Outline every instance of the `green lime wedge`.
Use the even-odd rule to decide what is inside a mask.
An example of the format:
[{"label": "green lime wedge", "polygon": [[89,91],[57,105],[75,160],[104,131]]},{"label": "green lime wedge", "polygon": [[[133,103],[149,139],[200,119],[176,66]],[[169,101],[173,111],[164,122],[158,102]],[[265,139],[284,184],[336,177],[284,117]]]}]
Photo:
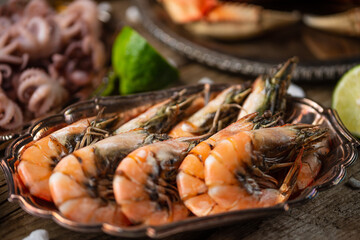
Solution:
[{"label": "green lime wedge", "polygon": [[332,102],[332,107],[337,111],[339,115],[341,120],[351,133],[360,138],[360,64],[351,69],[346,73],[343,76],[337,84],[333,93]]},{"label": "green lime wedge", "polygon": [[124,27],[115,40],[112,50],[112,65],[115,72],[120,78],[120,92],[123,94],[127,94],[160,89],[177,80],[179,76],[178,70],[168,63],[146,40],[130,27]]},{"label": "green lime wedge", "polygon": [[95,90],[92,95],[93,97],[102,96],[106,96],[117,95],[119,94],[117,84],[118,86],[118,80],[119,82],[117,75],[112,71],[111,70],[105,78],[104,77],[103,83],[98,86]]}]

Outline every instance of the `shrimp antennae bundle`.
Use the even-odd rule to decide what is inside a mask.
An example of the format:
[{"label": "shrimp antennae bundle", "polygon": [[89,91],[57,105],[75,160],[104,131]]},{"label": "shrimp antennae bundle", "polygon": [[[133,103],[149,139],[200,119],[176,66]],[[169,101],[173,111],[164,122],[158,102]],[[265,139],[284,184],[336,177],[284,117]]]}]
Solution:
[{"label": "shrimp antennae bundle", "polygon": [[[250,91],[246,86],[240,85],[236,85],[228,88],[224,90],[216,96],[216,98],[212,100],[205,106],[190,117],[188,119],[184,120],[178,124],[170,131],[169,135],[175,138],[179,137],[192,136],[198,136],[203,134],[207,132],[212,132],[220,130],[222,127],[227,125],[235,120],[239,110],[240,106],[246,97]],[[233,106],[239,106],[238,108]]]},{"label": "shrimp antennae bundle", "polygon": [[182,92],[175,93],[174,96],[166,100],[155,105],[139,116],[116,129],[114,134],[117,134],[129,131],[135,129],[144,129],[150,132],[159,131],[160,128],[162,132],[167,132],[179,121],[184,117],[189,116],[203,106],[204,102],[204,98],[199,94],[195,94],[188,96],[185,95],[185,91],[180,91]]},{"label": "shrimp antennae bundle", "polygon": [[238,119],[244,116],[253,112],[258,112],[260,116],[269,110],[272,115],[279,112],[284,112],[286,108],[286,98],[287,90],[290,84],[292,74],[295,68],[297,62],[297,58],[293,57],[284,64],[280,66],[273,76],[260,76],[254,81],[252,93],[249,96],[244,102],[242,110],[240,111]]}]

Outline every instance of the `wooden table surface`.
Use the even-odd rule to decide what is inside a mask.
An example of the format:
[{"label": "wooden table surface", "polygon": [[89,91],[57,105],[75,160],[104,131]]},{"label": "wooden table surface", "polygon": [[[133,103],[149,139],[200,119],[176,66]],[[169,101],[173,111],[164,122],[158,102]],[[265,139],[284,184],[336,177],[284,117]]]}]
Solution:
[{"label": "wooden table surface", "polygon": [[[358,161],[349,167],[346,177],[340,184],[325,191],[319,193],[317,197],[300,206],[292,208],[288,211],[282,214],[264,219],[253,220],[224,227],[216,228],[201,232],[194,232],[175,235],[165,239],[206,239],[210,240],[229,239],[259,239],[266,238],[267,240],[276,239],[360,239],[360,190],[353,190],[347,183],[350,176],[360,179],[360,164]],[[20,208],[19,203],[12,203],[8,201],[7,183],[1,170],[0,173],[0,236],[1,240],[10,239],[22,239],[37,229],[46,229],[49,233],[50,239],[115,239],[114,237],[101,233],[80,233],[63,228],[51,220],[37,217],[30,215]],[[186,59],[155,39],[138,24],[133,24],[149,41],[157,49],[166,57],[175,61],[180,71],[182,84],[196,83],[200,78],[207,77],[217,82],[225,82],[236,83],[247,79],[216,70]],[[331,83],[313,84],[297,84],[305,90],[307,97],[316,101],[328,108],[331,104],[331,95],[336,82]],[[117,13],[122,17],[130,1],[118,1],[116,5]]]}]

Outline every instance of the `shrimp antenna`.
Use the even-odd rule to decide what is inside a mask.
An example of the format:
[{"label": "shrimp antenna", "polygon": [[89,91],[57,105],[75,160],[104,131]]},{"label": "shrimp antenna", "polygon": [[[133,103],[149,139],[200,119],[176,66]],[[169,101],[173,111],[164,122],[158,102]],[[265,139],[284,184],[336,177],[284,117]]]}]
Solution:
[{"label": "shrimp antenna", "polygon": [[92,122],[88,122],[89,126],[84,130],[84,133],[80,141],[76,145],[74,149],[75,150],[77,150],[86,146],[91,145],[109,136],[110,132],[104,129],[105,127],[106,129],[106,125],[112,122],[118,118],[119,117],[114,117],[114,118],[103,121],[99,121],[103,115],[105,108],[106,107],[102,107],[99,111],[96,117]]},{"label": "shrimp antenna", "polygon": [[234,104],[224,104],[220,105],[220,106],[217,110],[214,117],[212,126],[208,132],[211,133],[217,132],[216,131],[216,129],[218,126],[220,115],[220,113],[223,107],[231,107],[241,109],[239,110],[243,109],[242,106],[232,103]]},{"label": "shrimp antenna", "polygon": [[177,92],[175,92],[171,98],[173,100],[179,99],[177,98],[184,96],[182,95],[186,95],[185,94],[187,90],[188,89],[182,89],[181,91]]},{"label": "shrimp antenna", "polygon": [[196,142],[194,141],[201,141],[211,136],[214,133],[209,132],[204,134],[203,134],[199,136],[183,137],[176,138],[177,140],[187,142],[192,141]]},{"label": "shrimp antenna", "polygon": [[284,180],[282,186],[281,184],[280,191],[281,193],[285,199],[283,200],[287,200],[290,196],[295,186],[297,178],[299,174],[302,162],[303,152],[304,154],[304,149],[303,147],[297,155],[292,167],[291,167]]},{"label": "shrimp antenna", "polygon": [[203,93],[204,91],[204,102],[206,106],[209,102],[210,98],[210,85],[211,84],[208,83],[204,84],[204,88]]}]

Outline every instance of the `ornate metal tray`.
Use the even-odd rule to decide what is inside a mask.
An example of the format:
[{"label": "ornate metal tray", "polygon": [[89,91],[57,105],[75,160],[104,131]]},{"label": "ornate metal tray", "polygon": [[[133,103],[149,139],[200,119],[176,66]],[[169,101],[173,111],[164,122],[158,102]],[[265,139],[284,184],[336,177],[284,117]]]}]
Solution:
[{"label": "ornate metal tray", "polygon": [[[223,42],[205,38],[197,37],[189,33],[182,27],[173,23],[163,8],[156,1],[142,0],[134,0],[133,2],[138,6],[142,16],[142,22],[146,29],[158,39],[174,49],[188,57],[206,65],[230,72],[256,76],[266,73],[269,73],[274,65],[293,56],[299,56],[300,62],[293,75],[293,82],[333,81],[336,80],[350,68],[360,63],[360,40],[352,38],[334,35],[311,29],[300,23],[280,30],[276,30],[261,37],[254,39],[232,42]],[[311,5],[310,11],[318,8]],[[320,4],[320,9],[324,6]]]},{"label": "ornate metal tray", "polygon": [[[295,198],[285,203],[273,207],[230,212],[206,217],[191,217],[185,220],[159,226],[139,226],[119,227],[108,224],[99,224],[93,225],[77,223],[63,217],[51,203],[38,199],[30,195],[19,179],[15,168],[19,162],[18,155],[27,143],[44,135],[51,129],[66,123],[70,123],[84,117],[95,116],[100,109],[105,108],[105,113],[112,113],[128,110],[146,104],[150,105],[169,97],[176,91],[186,88],[188,94],[202,91],[202,85],[196,85],[179,88],[141,94],[126,96],[99,98],[78,103],[67,108],[60,113],[46,118],[39,121],[26,130],[26,132],[6,148],[5,156],[1,161],[1,166],[4,172],[8,186],[8,200],[12,202],[18,202],[25,211],[33,215],[45,218],[51,218],[60,225],[76,231],[93,232],[102,231],[108,234],[123,237],[141,237],[148,236],[152,238],[159,238],[182,232],[216,227],[244,220],[278,214],[287,210],[295,204],[303,203],[307,200],[315,197],[318,191],[338,184],[345,175],[345,167],[357,159],[358,153],[357,149],[360,145],[359,141],[352,137],[342,124],[337,115],[332,109],[327,109],[308,99],[302,98],[288,98],[287,120],[296,123],[305,123],[318,124],[329,128],[332,142],[332,148],[315,182]],[[211,90],[216,91],[223,89],[229,85],[212,85]]]}]

